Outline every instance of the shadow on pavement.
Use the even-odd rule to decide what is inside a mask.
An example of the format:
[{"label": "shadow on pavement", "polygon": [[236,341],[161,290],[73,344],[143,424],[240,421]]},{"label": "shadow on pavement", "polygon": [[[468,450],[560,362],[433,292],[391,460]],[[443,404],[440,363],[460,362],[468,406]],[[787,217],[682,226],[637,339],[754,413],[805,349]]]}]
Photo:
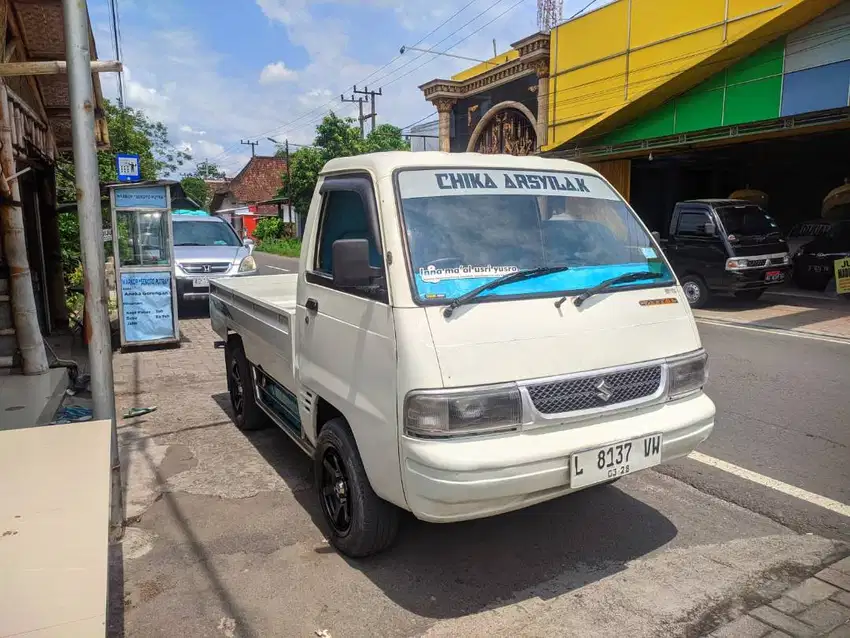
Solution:
[{"label": "shadow on pavement", "polygon": [[205,301],[184,301],[178,302],[178,319],[186,319],[209,318],[209,306],[208,301],[204,300]]},{"label": "shadow on pavement", "polygon": [[[602,486],[497,517],[444,525],[424,523],[406,512],[395,545],[383,554],[366,559],[346,561],[378,586],[390,600],[416,615],[440,619],[464,616],[491,607],[534,597],[553,598],[622,570],[626,562],[643,557],[671,541],[678,533],[671,520],[612,485]],[[304,489],[304,476],[311,476],[311,462],[284,433],[272,426],[268,429],[243,434],[292,489],[295,497],[319,528],[326,530],[313,489]],[[227,393],[211,397],[232,417]],[[321,547],[316,552],[333,552],[331,547]]]}]

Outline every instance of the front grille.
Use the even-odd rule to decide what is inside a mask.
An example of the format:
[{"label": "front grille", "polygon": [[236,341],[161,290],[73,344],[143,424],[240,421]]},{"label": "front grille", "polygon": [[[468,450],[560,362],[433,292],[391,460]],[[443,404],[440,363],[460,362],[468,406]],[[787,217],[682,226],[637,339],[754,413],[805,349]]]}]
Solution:
[{"label": "front grille", "polygon": [[750,267],[761,267],[765,266],[768,260],[766,259],[749,259],[746,264]]},{"label": "front grille", "polygon": [[211,263],[180,263],[181,268],[188,273],[195,274],[224,273],[228,271],[230,267],[230,262],[215,262]]},{"label": "front grille", "polygon": [[774,257],[768,260],[769,264],[767,265],[772,265],[776,266],[785,265],[785,261],[783,257]]},{"label": "front grille", "polygon": [[543,414],[557,414],[605,407],[651,396],[659,390],[662,377],[661,365],[657,365],[627,371],[604,374],[529,386],[528,391],[535,408]]}]

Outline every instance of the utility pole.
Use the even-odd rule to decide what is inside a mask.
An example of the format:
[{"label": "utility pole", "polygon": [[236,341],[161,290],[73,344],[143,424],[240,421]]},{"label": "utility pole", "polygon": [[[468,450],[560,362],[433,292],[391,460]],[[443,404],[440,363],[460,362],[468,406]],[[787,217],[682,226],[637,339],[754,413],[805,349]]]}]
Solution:
[{"label": "utility pole", "polygon": [[[291,195],[292,191],[291,178],[290,161],[289,142],[287,137],[284,144],[287,180],[287,204],[289,211],[289,218],[292,219],[292,204]],[[279,209],[279,216],[282,220],[282,209]]]},{"label": "utility pole", "polygon": [[245,145],[250,145],[252,150],[251,149],[252,157],[256,156],[255,155],[255,147],[260,144],[257,140],[257,142],[253,142],[249,140],[245,141],[246,140],[240,140],[240,144]]},{"label": "utility pole", "polygon": [[359,122],[361,139],[365,138],[364,121],[370,116],[364,116],[363,109],[363,105],[366,99],[362,97],[356,98],[352,94],[351,98],[345,98],[341,93],[340,98],[342,103],[357,103],[359,108],[359,115],[358,120]]},{"label": "utility pole", "polygon": [[88,12],[86,0],[63,0],[65,38],[71,113],[75,175],[85,288],[85,310],[90,332],[88,345],[94,418],[111,422],[111,502],[110,521],[114,534],[120,537],[123,532],[124,508],[115,414],[111,335],[107,306],[98,162],[96,151],[94,106],[95,100],[93,92]]},{"label": "utility pole", "polygon": [[378,91],[370,91],[367,86],[362,90],[358,90],[355,84],[353,88],[354,93],[369,96],[371,100],[371,112],[368,118],[371,118],[371,131],[374,132],[376,125],[376,96],[382,96],[382,90],[380,87]]}]

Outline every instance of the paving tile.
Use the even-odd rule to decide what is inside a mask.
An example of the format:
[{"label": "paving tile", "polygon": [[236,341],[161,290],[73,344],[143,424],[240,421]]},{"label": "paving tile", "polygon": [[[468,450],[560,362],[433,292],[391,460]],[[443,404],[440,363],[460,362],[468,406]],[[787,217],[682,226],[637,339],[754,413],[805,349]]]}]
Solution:
[{"label": "paving tile", "polygon": [[802,603],[787,596],[783,596],[770,603],[770,606],[786,614],[794,616],[804,611],[808,608],[808,605]]},{"label": "paving tile", "polygon": [[797,619],[810,625],[819,631],[824,633],[832,630],[850,620],[850,609],[830,600],[826,600],[817,603],[804,612],[798,615]]},{"label": "paving tile", "polygon": [[845,623],[828,634],[827,638],[850,638],[850,624]]},{"label": "paving tile", "polygon": [[779,630],[773,630],[763,638],[791,638],[789,634]]},{"label": "paving tile", "polygon": [[816,633],[813,628],[794,618],[776,610],[768,606],[762,606],[752,611],[750,615],[774,628],[784,631],[794,638],[815,638]]},{"label": "paving tile", "polygon": [[839,591],[832,595],[830,599],[835,601],[847,607],[850,607],[850,592],[843,591]]},{"label": "paving tile", "polygon": [[770,632],[773,628],[750,616],[745,615],[718,629],[710,635],[714,638],[760,638]]},{"label": "paving tile", "polygon": [[830,566],[833,569],[840,571],[844,573],[850,574],[850,556],[848,556],[834,564]]},{"label": "paving tile", "polygon": [[788,592],[785,595],[805,605],[810,605],[816,602],[827,599],[838,590],[836,587],[816,578],[810,578]]},{"label": "paving tile", "polygon": [[843,590],[850,591],[850,574],[831,568],[827,568],[816,574],[817,578]]}]

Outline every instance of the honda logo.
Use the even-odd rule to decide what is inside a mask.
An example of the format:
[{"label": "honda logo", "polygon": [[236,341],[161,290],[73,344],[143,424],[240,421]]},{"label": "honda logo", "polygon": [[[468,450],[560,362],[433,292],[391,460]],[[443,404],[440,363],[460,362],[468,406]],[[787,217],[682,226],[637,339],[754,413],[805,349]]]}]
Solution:
[{"label": "honda logo", "polygon": [[206,273],[210,273],[211,271],[211,266],[208,264],[204,264],[202,267],[203,272]]}]

